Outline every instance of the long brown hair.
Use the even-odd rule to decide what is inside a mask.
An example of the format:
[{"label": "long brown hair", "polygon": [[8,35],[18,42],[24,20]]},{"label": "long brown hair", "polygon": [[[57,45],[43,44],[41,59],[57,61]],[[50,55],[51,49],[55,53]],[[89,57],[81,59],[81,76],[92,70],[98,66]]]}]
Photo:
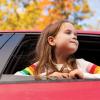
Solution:
[{"label": "long brown hair", "polygon": [[[45,69],[46,69],[48,73],[48,69],[51,69],[55,71],[59,71],[55,68],[54,58],[55,59],[54,53],[54,49],[55,47],[50,46],[48,42],[48,37],[51,36],[55,37],[57,34],[60,28],[63,23],[68,22],[66,19],[58,21],[55,23],[51,24],[47,26],[41,34],[38,42],[36,48],[36,60],[38,61],[38,65],[36,69],[36,74],[38,75]],[[67,65],[70,65],[71,67],[71,69],[73,69],[77,68],[76,63],[76,62],[75,58],[71,55],[66,61]]]}]

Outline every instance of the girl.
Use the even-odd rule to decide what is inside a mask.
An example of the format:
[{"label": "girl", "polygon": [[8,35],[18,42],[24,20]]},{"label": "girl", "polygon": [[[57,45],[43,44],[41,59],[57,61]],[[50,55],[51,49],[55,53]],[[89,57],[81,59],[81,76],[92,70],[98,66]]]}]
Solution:
[{"label": "girl", "polygon": [[37,78],[46,77],[46,79],[54,78],[59,79],[64,79],[83,78],[87,79],[88,78],[100,78],[100,67],[94,64],[83,59],[75,59],[73,55],[77,50],[79,44],[77,38],[77,34],[74,27],[72,23],[71,23],[66,20],[62,20],[52,24],[51,24],[45,28],[43,32],[42,32],[39,40],[36,47],[36,60],[37,62],[32,64],[32,65],[28,67],[21,71],[16,72],[15,75],[35,75],[36,77]]}]

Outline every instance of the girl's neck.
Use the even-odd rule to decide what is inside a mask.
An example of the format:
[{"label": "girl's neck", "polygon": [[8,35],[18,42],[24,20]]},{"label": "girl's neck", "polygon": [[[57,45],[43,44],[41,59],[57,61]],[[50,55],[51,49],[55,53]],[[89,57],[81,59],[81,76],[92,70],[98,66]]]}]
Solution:
[{"label": "girl's neck", "polygon": [[65,53],[60,50],[55,49],[55,53],[54,51],[55,55],[54,59],[56,59],[54,61],[58,64],[65,64],[69,56],[69,54]]},{"label": "girl's neck", "polygon": [[67,59],[68,58],[61,55],[57,56],[59,55],[56,55],[56,63],[59,64],[65,64]]}]

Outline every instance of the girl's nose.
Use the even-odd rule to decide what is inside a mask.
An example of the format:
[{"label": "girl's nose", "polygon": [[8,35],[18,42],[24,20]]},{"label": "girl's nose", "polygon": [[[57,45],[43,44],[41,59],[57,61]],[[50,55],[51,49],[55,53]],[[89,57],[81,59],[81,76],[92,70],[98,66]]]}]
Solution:
[{"label": "girl's nose", "polygon": [[73,39],[77,40],[77,37],[74,33],[73,35]]}]

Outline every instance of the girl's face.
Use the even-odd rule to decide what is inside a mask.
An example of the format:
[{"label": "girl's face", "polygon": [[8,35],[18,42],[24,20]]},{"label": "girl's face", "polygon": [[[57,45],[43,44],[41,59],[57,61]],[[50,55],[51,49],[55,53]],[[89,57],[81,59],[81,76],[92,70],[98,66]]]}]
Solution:
[{"label": "girl's face", "polygon": [[57,49],[55,49],[57,53],[61,53],[65,55],[70,55],[74,53],[75,53],[78,48],[78,43],[79,45],[77,38],[77,32],[76,34],[74,26],[70,23],[65,22],[65,23],[62,24],[58,33],[54,38],[53,43],[54,45],[55,43],[56,48]]}]

